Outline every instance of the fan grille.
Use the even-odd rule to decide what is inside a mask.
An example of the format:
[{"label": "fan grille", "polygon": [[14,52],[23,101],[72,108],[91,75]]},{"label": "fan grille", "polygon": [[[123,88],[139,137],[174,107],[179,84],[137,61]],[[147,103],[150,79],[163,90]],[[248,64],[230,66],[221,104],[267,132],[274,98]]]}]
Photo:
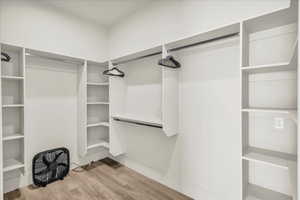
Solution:
[{"label": "fan grille", "polygon": [[61,179],[62,180],[69,172],[70,165],[69,164],[70,162],[69,153],[68,149],[64,148],[57,148],[59,149],[55,149],[42,152],[37,154],[33,159],[33,181],[35,185],[40,186],[45,186],[48,184]]}]

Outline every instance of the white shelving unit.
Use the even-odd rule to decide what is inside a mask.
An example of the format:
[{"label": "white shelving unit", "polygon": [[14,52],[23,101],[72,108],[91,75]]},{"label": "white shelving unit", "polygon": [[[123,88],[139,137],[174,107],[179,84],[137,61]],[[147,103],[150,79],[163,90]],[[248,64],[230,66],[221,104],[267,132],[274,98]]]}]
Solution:
[{"label": "white shelving unit", "polygon": [[82,115],[79,119],[79,127],[81,131],[79,135],[79,151],[81,156],[84,156],[90,152],[88,151],[104,148],[109,149],[109,132],[110,127],[109,118],[109,79],[101,74],[107,68],[107,64],[94,62],[86,61],[84,65],[81,69],[80,73],[79,88],[80,86],[79,95],[79,110]]},{"label": "white shelving unit", "polygon": [[[11,60],[8,62],[1,62],[1,102],[2,106],[1,119],[1,141],[3,164],[1,172],[1,191],[5,192],[5,185],[12,179],[19,179],[20,173],[15,173],[18,169],[23,174],[25,173],[26,151],[25,145],[26,137],[24,125],[25,103],[24,97],[25,91],[25,49],[8,45],[1,45],[1,50],[7,53],[11,56]],[[12,186],[8,186],[17,189],[18,185]]]},{"label": "white shelving unit", "polygon": [[[257,50],[252,42],[251,37],[258,33],[262,34],[283,26],[294,25],[298,25],[297,13],[298,8],[294,8],[292,4],[290,8],[280,10],[258,17],[248,19],[242,22],[240,26],[240,42],[241,90],[241,119],[242,153],[241,157],[242,163],[242,182],[243,184],[242,199],[247,200],[297,200],[297,153],[285,152],[278,151],[278,146],[276,150],[263,147],[262,141],[256,142],[257,138],[253,136],[261,127],[253,127],[261,120],[266,120],[271,117],[279,117],[283,120],[293,120],[296,127],[298,123],[297,116],[297,102],[294,91],[291,88],[287,91],[291,91],[290,96],[286,95],[283,97],[277,95],[282,95],[273,88],[284,82],[278,78],[285,73],[296,74],[298,67],[298,35],[290,51],[284,48],[277,51],[283,51],[292,52],[287,61],[261,64],[263,58],[258,59],[260,64],[255,63],[256,57],[260,56],[255,51]],[[284,174],[287,169],[289,177],[290,192],[283,193],[274,187],[266,189],[266,185],[260,185],[254,181],[256,176],[264,176],[264,174],[255,174],[269,168],[268,167],[283,171],[278,172]],[[259,87],[267,88],[271,95],[262,97],[259,95],[264,95]],[[276,142],[264,140],[264,143],[271,143],[265,146],[271,147],[271,144],[276,144]],[[276,51],[275,46],[271,55],[279,55]],[[266,98],[269,98],[270,106],[266,106]],[[297,84],[297,80],[291,83],[285,85],[291,87],[292,83]],[[271,185],[276,181],[276,176],[268,182],[274,182]],[[275,75],[275,78],[263,79],[266,77],[271,77]],[[278,181],[279,186],[276,188],[280,188],[280,184],[285,184]],[[290,140],[287,133],[286,140]],[[268,60],[277,59],[273,57]],[[265,134],[274,134],[271,132]],[[268,126],[268,123],[263,126]]]}]

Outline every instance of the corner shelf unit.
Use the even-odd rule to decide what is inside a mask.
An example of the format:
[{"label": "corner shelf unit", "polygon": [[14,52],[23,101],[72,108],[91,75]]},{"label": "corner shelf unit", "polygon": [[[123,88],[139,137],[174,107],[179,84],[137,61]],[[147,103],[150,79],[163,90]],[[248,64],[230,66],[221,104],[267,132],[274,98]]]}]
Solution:
[{"label": "corner shelf unit", "polygon": [[[241,124],[242,152],[241,156],[242,164],[242,200],[297,200],[297,152],[288,152],[290,151],[279,152],[278,149],[287,149],[276,146],[269,149],[272,145],[278,145],[287,144],[291,141],[292,134],[286,134],[286,141],[280,143],[276,141],[270,141],[271,136],[267,136],[268,139],[263,139],[262,132],[257,133],[261,128],[265,135],[274,133],[265,131],[270,130],[269,125],[265,123],[270,121],[270,117],[279,117],[283,120],[294,120],[294,126],[298,125],[297,112],[297,94],[295,96],[297,80],[291,80],[288,85],[283,80],[277,77],[287,75],[296,77],[298,66],[298,33],[296,33],[296,39],[289,52],[292,52],[287,61],[255,65],[255,58],[261,63],[264,58],[258,57],[260,53],[255,51],[262,51],[262,46],[268,43],[261,40],[262,45],[256,48],[251,39],[252,35],[258,34],[264,34],[275,29],[279,30],[283,26],[297,26],[298,22],[297,15],[298,9],[292,3],[289,8],[278,10],[272,13],[253,18],[248,19],[242,22],[240,28],[240,47],[241,87]],[[290,192],[283,190],[280,184],[285,184],[275,180],[277,174],[272,174],[273,179],[264,181],[263,185],[258,185],[262,182],[255,182],[256,178],[264,176],[263,171],[270,168],[273,170],[284,170],[278,173],[286,174],[287,169],[289,176],[286,178],[289,179]],[[282,97],[279,91],[276,90],[279,84],[286,84],[280,87],[290,86],[290,96],[286,95]],[[258,120],[264,120],[264,130]],[[263,93],[267,88],[268,95]],[[259,134],[259,138],[252,135]],[[279,51],[286,51],[286,49],[280,49]],[[296,127],[288,131],[298,129]],[[267,185],[273,187],[267,189]],[[270,106],[266,107],[268,101]],[[270,39],[265,36],[265,40]],[[274,79],[269,77],[275,76]],[[281,46],[279,48],[286,48]],[[264,172],[268,173],[269,170]],[[281,54],[279,53],[273,55]]]},{"label": "corner shelf unit", "polygon": [[[25,111],[25,102],[24,98],[25,94],[25,48],[17,47],[2,44],[0,49],[11,56],[11,60],[8,62],[1,61],[1,102],[2,107],[1,118],[2,124],[0,137],[1,141],[2,154],[1,156],[0,163],[4,163],[1,167],[0,183],[1,187],[0,192],[5,192],[8,182],[13,179],[19,178],[20,174],[25,174],[26,150],[26,137],[24,125]],[[9,185],[8,187],[18,187]]]},{"label": "corner shelf unit", "polygon": [[109,118],[109,79],[101,74],[107,68],[107,64],[85,61],[84,65],[82,66],[80,71],[79,86],[79,101],[78,105],[80,113],[84,113],[79,118],[79,130],[81,130],[79,136],[79,152],[81,156],[84,156],[93,150],[92,152],[101,150],[102,148],[109,149],[109,132],[110,127]]}]

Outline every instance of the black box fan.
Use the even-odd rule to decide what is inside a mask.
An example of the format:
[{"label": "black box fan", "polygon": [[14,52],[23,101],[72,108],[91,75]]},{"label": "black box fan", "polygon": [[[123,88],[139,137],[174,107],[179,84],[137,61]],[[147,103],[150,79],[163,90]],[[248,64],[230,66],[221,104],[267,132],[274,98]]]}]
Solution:
[{"label": "black box fan", "polygon": [[33,178],[33,182],[36,186],[40,186],[45,187],[46,185],[58,180],[63,180],[65,176],[67,176],[69,172],[70,166],[70,161],[69,150],[65,148],[59,148],[51,150],[50,150],[39,153],[33,157],[33,166],[32,170]]}]

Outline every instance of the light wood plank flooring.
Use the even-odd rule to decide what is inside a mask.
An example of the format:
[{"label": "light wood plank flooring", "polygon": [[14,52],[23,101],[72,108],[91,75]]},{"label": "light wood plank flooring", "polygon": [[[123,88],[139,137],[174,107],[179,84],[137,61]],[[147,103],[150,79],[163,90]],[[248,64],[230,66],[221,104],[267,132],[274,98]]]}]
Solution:
[{"label": "light wood plank flooring", "polygon": [[149,179],[138,173],[109,159],[105,159],[94,163],[90,166],[85,166],[81,172],[77,172],[71,171],[69,175],[64,180],[53,183],[44,188],[34,188],[32,185],[6,194],[4,198],[6,200],[192,200],[192,199],[162,185],[150,179]]}]

